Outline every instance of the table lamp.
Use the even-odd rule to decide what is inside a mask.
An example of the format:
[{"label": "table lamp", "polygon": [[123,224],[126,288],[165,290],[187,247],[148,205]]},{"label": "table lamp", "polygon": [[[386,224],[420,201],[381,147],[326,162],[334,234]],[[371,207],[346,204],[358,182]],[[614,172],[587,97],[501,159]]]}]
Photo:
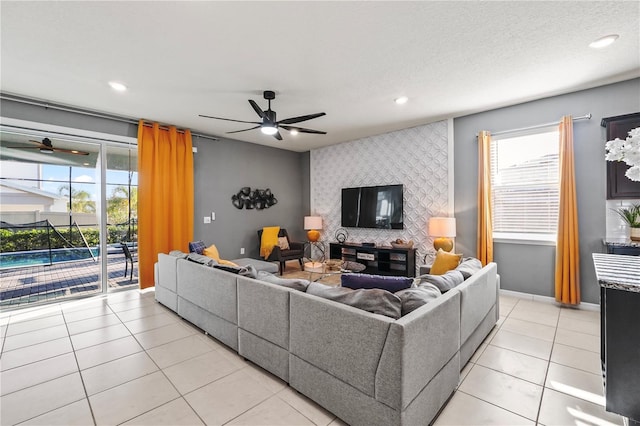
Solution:
[{"label": "table lamp", "polygon": [[304,229],[308,230],[307,235],[309,241],[314,242],[319,241],[320,234],[318,230],[322,229],[322,217],[318,216],[304,216]]},{"label": "table lamp", "polygon": [[428,235],[435,238],[433,244],[435,250],[441,249],[448,252],[453,249],[453,242],[452,238],[456,236],[456,222],[455,218],[443,217],[433,217],[429,219],[428,226]]}]

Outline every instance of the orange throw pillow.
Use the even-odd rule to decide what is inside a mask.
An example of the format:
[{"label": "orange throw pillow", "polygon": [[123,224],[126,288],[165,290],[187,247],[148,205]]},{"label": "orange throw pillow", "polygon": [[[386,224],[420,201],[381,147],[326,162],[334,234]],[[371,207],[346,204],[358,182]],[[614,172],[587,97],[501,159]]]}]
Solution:
[{"label": "orange throw pillow", "polygon": [[463,254],[457,254],[446,252],[439,248],[435,260],[430,270],[430,275],[444,275],[447,271],[455,269],[459,264]]},{"label": "orange throw pillow", "polygon": [[220,256],[217,248],[214,243],[212,245],[208,247],[203,250],[202,254],[215,260],[218,262],[220,261]]}]

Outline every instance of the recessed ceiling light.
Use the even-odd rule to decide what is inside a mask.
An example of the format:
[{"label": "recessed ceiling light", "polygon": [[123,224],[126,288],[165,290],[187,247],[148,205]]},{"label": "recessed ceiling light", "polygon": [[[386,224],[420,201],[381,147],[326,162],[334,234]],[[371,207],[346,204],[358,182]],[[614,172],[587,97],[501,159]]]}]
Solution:
[{"label": "recessed ceiling light", "polygon": [[123,84],[115,81],[111,81],[108,83],[112,89],[116,91],[123,92],[127,90],[127,87]]},{"label": "recessed ceiling light", "polygon": [[619,34],[612,34],[600,38],[594,41],[589,44],[589,47],[597,49],[603,48],[610,45],[614,42],[619,38]]},{"label": "recessed ceiling light", "polygon": [[290,132],[290,134],[296,136],[294,135],[298,135],[299,131],[298,133],[298,130],[292,129]]},{"label": "recessed ceiling light", "polygon": [[403,104],[407,103],[408,99],[408,97],[404,96],[397,98],[394,100],[396,104],[400,105]]}]

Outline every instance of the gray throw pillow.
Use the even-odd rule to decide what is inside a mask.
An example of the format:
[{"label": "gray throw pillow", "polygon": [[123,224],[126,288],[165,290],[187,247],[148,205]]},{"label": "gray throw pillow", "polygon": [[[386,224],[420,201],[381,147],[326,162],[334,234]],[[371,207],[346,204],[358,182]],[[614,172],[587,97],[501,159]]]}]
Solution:
[{"label": "gray throw pillow", "polygon": [[403,316],[413,311],[435,299],[441,295],[441,291],[433,284],[425,283],[417,287],[399,291],[394,294],[400,298],[402,303],[402,316]]},{"label": "gray throw pillow", "polygon": [[284,279],[265,271],[259,271],[257,274],[257,279],[274,284],[304,292],[306,291],[308,286],[310,282],[304,279]]},{"label": "gray throw pillow", "polygon": [[451,289],[464,282],[464,277],[460,271],[455,270],[451,270],[442,275],[435,275],[425,274],[415,278],[414,284],[417,284],[419,286],[426,283],[433,284],[443,293]]},{"label": "gray throw pillow", "polygon": [[210,257],[195,253],[189,253],[186,258],[187,260],[207,266],[213,267],[211,266],[217,265],[218,262],[211,258]]},{"label": "gray throw pillow", "polygon": [[402,309],[402,303],[400,298],[394,294],[382,289],[361,289],[355,290],[347,288],[327,286],[319,283],[310,283],[307,289],[307,293],[340,303],[344,304],[373,313],[382,315],[396,319],[400,318]]},{"label": "gray throw pillow", "polygon": [[466,258],[463,258],[461,263],[454,269],[462,273],[465,280],[475,273],[482,269],[482,265],[479,259],[470,257]]},{"label": "gray throw pillow", "polygon": [[171,256],[179,258],[184,259],[188,256],[187,254],[179,250],[173,250],[168,253]]}]

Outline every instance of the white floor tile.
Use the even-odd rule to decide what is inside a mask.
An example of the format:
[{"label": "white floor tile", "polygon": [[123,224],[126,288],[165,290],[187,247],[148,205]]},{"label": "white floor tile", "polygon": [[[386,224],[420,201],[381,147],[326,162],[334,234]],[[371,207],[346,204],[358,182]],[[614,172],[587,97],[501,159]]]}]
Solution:
[{"label": "white floor tile", "polygon": [[11,322],[8,326],[6,335],[11,336],[28,332],[40,330],[56,326],[63,326],[65,322],[62,314],[58,313],[58,314],[41,318],[26,321],[16,322]]},{"label": "white floor tile", "polygon": [[183,426],[202,425],[204,424],[183,398],[179,398],[128,421],[123,425],[136,426],[158,426],[162,425],[171,426]]},{"label": "white floor tile", "polygon": [[558,328],[556,333],[555,342],[557,343],[599,353],[600,351],[601,341],[599,336],[572,331]]},{"label": "white floor tile", "polygon": [[243,369],[229,375],[186,395],[185,399],[206,424],[223,424],[238,416],[273,395],[273,393],[251,378]]},{"label": "white floor tile", "polygon": [[11,316],[7,323],[14,323],[26,321],[30,321],[51,316],[58,315],[61,313],[61,306],[56,304],[38,307],[21,309],[9,312]]},{"label": "white floor tile", "polygon": [[157,366],[145,352],[140,352],[84,370],[81,372],[85,386],[88,395],[92,395],[122,384],[132,380],[149,374],[158,370]]},{"label": "white floor tile", "polygon": [[8,370],[3,371],[0,375],[0,389],[3,396],[7,394],[76,372],[78,372],[77,364],[73,352],[61,355]]},{"label": "white floor tile", "polygon": [[30,346],[25,347],[11,351],[4,351],[0,360],[0,364],[2,371],[28,364],[45,359],[68,353],[73,351],[69,337],[62,338]]},{"label": "white floor tile", "polygon": [[548,326],[556,327],[558,321],[559,313],[548,313],[542,314],[538,311],[522,308],[520,309],[513,309],[509,315],[509,318],[513,318],[536,323]]},{"label": "white floor tile", "polygon": [[155,315],[162,313],[170,312],[168,309],[157,303],[153,304],[148,304],[136,309],[127,310],[118,312],[117,315],[121,321],[126,322],[145,317]]},{"label": "white floor tile", "polygon": [[547,360],[550,358],[553,343],[538,339],[501,329],[497,332],[495,336],[491,341],[492,345],[508,349],[528,355]]},{"label": "white floor tile", "polygon": [[89,398],[97,424],[118,424],[132,419],[179,397],[178,393],[175,389],[161,372],[156,372],[91,396]]},{"label": "white floor tile", "polygon": [[623,421],[620,416],[606,412],[602,406],[549,389],[545,389],[541,404],[539,417],[538,421],[547,426],[586,425],[610,426],[617,425],[623,425]]},{"label": "white floor tile", "polygon": [[600,355],[601,354],[556,343],[553,348],[553,352],[551,356],[551,361],[560,364],[582,370],[595,374],[601,374],[601,362]]},{"label": "white floor tile", "polygon": [[560,312],[560,316],[563,317],[585,321],[589,321],[599,323],[600,321],[600,311],[594,311],[578,309],[566,308],[562,308]]},{"label": "white floor tile", "polygon": [[302,414],[316,425],[321,426],[325,426],[332,422],[337,417],[320,406],[313,401],[289,387],[287,387],[278,393],[277,396]]},{"label": "white floor tile", "polygon": [[280,392],[282,390],[287,387],[287,383],[284,381],[256,365],[251,363],[248,363],[247,367],[243,370],[251,377],[259,383],[269,390],[274,393]]},{"label": "white floor tile", "polygon": [[141,298],[122,301],[113,301],[117,303],[112,303],[112,301],[108,300],[109,306],[113,312],[117,313],[133,309],[137,309],[144,306],[155,305],[156,302],[153,299]]},{"label": "white floor tile", "polygon": [[544,360],[517,352],[491,345],[489,345],[477,362],[477,364],[540,385],[544,385],[548,362]]},{"label": "white floor tile", "polygon": [[70,335],[78,334],[94,330],[111,326],[121,322],[115,314],[109,314],[72,322],[67,322],[67,325]]},{"label": "white floor tile", "polygon": [[461,392],[456,392],[435,421],[433,426],[459,426],[498,425],[510,426],[523,425],[535,425],[535,422],[503,409],[497,406]]},{"label": "white floor tile", "polygon": [[210,351],[204,354],[168,367],[163,370],[166,375],[178,390],[183,395],[212,382],[233,372],[239,369],[217,351]]},{"label": "white floor tile", "polygon": [[4,425],[11,425],[25,421],[74,402],[83,399],[85,395],[79,373],[78,372],[49,381],[3,396],[0,400],[1,423]]},{"label": "white floor tile", "polygon": [[3,351],[9,351],[28,346],[34,345],[48,341],[59,339],[68,336],[67,330],[65,325],[60,325],[51,327],[43,329],[5,337],[5,341]]},{"label": "white floor tile", "polygon": [[563,329],[598,336],[600,336],[600,323],[592,321],[584,321],[579,319],[575,319],[566,317],[560,317],[558,324],[558,329]]},{"label": "white floor tile", "polygon": [[87,399],[83,397],[83,399],[39,416],[19,424],[22,426],[79,426],[93,425],[93,419]]},{"label": "white floor tile", "polygon": [[122,324],[116,324],[107,327],[78,334],[71,336],[71,340],[75,350],[83,349],[89,347],[125,337],[130,336],[128,329]]},{"label": "white floor tile", "polygon": [[513,318],[510,315],[504,322],[501,327],[501,330],[509,331],[549,342],[553,342],[556,329],[557,328],[549,326]]},{"label": "white floor tile", "polygon": [[228,425],[268,425],[272,426],[283,425],[307,425],[312,426],[315,424],[277,396],[273,396],[232,420]]},{"label": "white floor tile", "polygon": [[214,348],[207,342],[203,336],[197,335],[190,335],[190,336],[151,348],[147,352],[152,359],[157,363],[160,368],[164,368],[198,356],[214,350]]},{"label": "white floor tile", "polygon": [[131,335],[123,338],[118,339],[76,351],[77,360],[81,370],[82,370],[132,354],[143,351],[143,349]]},{"label": "white floor tile", "polygon": [[539,405],[542,394],[542,387],[526,381],[477,365],[475,365],[458,389],[460,391],[505,409],[534,421],[536,420]]},{"label": "white floor tile", "polygon": [[480,357],[486,349],[488,345],[488,343],[482,343],[471,357],[469,362],[475,363]]},{"label": "white floor tile", "polygon": [[137,334],[134,336],[143,347],[143,348],[148,349],[186,337],[196,333],[179,323],[175,323],[170,325],[144,332]]},{"label": "white floor tile", "polygon": [[554,389],[554,390],[600,405],[604,406],[605,401],[604,397],[603,380],[602,376],[551,362],[549,368],[545,384],[545,387]]},{"label": "white floor tile", "polygon": [[130,331],[132,334],[136,334],[158,328],[167,325],[183,321],[176,316],[165,313],[161,313],[159,314],[141,318],[126,322],[124,324]]}]

